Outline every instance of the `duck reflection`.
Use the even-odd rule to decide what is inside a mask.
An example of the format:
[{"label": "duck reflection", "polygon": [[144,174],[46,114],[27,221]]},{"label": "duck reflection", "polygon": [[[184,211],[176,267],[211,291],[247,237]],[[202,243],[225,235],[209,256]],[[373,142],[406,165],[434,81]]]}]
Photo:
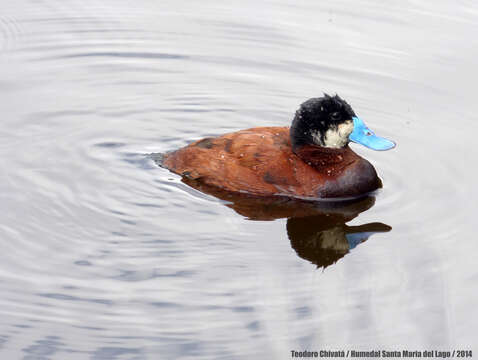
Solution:
[{"label": "duck reflection", "polygon": [[376,222],[365,224],[358,226],[348,226],[342,221],[337,222],[331,221],[327,216],[319,215],[300,218],[289,218],[287,221],[287,232],[293,248],[300,257],[324,268],[335,263],[358,245],[366,241],[374,233],[391,231],[391,227],[385,224]]},{"label": "duck reflection", "polygon": [[239,194],[232,194],[200,183],[194,180],[183,178],[184,183],[200,191],[214,196],[227,202],[225,205],[233,209],[241,215],[251,220],[259,220],[264,221],[287,218],[287,234],[292,246],[298,256],[315,264],[319,267],[325,268],[335,263],[358,245],[366,241],[371,235],[381,232],[389,232],[392,228],[388,225],[376,222],[355,226],[349,226],[345,224],[370,208],[375,204],[375,196],[369,196],[354,200],[335,202],[315,202],[284,198],[260,198]]}]

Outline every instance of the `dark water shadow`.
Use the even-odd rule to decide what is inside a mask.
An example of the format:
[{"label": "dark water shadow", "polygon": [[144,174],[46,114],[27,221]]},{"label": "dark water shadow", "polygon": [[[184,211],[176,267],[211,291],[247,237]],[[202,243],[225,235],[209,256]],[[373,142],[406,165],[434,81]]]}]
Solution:
[{"label": "dark water shadow", "polygon": [[375,196],[369,195],[359,199],[344,201],[307,201],[282,197],[272,198],[261,198],[243,194],[237,194],[226,192],[217,188],[205,185],[198,181],[184,178],[181,180],[192,188],[226,201],[225,205],[250,220],[269,221],[283,218],[287,218],[286,231],[292,247],[298,256],[314,264],[319,268],[325,268],[335,263],[358,245],[368,240],[370,236],[376,233],[391,231],[392,227],[379,222],[375,222],[354,226],[345,225],[361,213],[370,209],[375,203]]}]

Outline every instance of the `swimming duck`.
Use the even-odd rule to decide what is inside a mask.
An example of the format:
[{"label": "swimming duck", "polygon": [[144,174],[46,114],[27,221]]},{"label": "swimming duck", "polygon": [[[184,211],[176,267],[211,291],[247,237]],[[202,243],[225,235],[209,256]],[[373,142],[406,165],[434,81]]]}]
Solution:
[{"label": "swimming duck", "polygon": [[381,187],[382,183],[371,163],[357,155],[349,146],[349,141],[356,142],[375,150],[387,150],[396,146],[392,141],[376,136],[355,113],[350,105],[337,95],[333,96],[324,93],[324,97],[312,98],[302,103],[296,112],[291,127],[258,127],[227,134],[218,137],[201,139],[175,151],[164,154],[161,162],[162,166],[190,180],[235,193],[244,193],[260,197],[281,196],[308,199],[336,199],[360,197]]}]

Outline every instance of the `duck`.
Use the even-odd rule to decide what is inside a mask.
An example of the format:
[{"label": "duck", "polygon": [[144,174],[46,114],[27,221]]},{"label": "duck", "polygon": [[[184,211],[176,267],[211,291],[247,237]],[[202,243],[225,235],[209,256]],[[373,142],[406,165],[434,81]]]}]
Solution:
[{"label": "duck", "polygon": [[382,187],[382,182],[372,164],[357,154],[350,148],[349,143],[354,142],[379,151],[388,150],[396,146],[393,141],[377,136],[355,113],[351,106],[337,94],[333,96],[326,93],[322,96],[309,99],[301,104],[296,112],[290,127],[256,127],[225,134],[220,136],[203,138],[177,150],[162,154],[159,165],[181,176],[186,181],[227,192],[264,198],[271,197],[280,197],[317,200],[334,200],[359,198],[371,193]]}]

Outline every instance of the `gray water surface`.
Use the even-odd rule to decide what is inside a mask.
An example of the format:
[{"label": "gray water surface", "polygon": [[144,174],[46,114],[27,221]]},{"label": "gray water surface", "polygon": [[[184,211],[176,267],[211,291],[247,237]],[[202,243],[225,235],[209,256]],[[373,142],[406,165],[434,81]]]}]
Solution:
[{"label": "gray water surface", "polygon": [[[477,114],[478,3],[473,1],[298,1],[159,1],[22,0],[3,3],[0,14],[0,84],[2,119],[0,127],[0,318],[0,359],[290,359],[290,350],[403,350],[478,350],[476,346],[477,320],[476,214],[478,195],[475,187]],[[397,141],[397,149],[378,153],[353,144],[353,149],[374,164],[385,186],[377,195],[342,211],[285,203],[267,204],[232,202],[199,192],[156,164],[147,154],[177,149],[196,139],[255,126],[288,126],[299,103],[324,91],[341,95],[377,134]]]}]

